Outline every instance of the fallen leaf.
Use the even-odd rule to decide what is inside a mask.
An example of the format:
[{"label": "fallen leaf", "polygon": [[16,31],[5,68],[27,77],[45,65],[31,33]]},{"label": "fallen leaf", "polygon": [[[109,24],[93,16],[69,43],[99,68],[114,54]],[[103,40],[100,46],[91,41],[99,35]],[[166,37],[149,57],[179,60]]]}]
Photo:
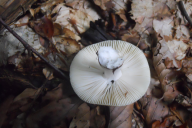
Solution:
[{"label": "fallen leaf", "polygon": [[4,100],[0,105],[0,111],[1,109],[0,114],[0,127],[2,127],[3,123],[6,119],[7,118],[7,114],[9,107],[13,101],[14,97],[12,96],[8,97],[6,100],[5,98],[5,102]]},{"label": "fallen leaf", "polygon": [[89,128],[90,126],[90,119],[89,121],[90,117],[90,110],[89,106],[85,103],[84,103],[78,107],[78,111],[76,115],[73,119],[71,123],[70,124],[69,128],[75,128],[73,127],[84,128]]},{"label": "fallen leaf", "polygon": [[[40,53],[44,53],[45,52],[45,48],[41,46],[41,44],[39,42],[38,34],[35,33],[30,27],[26,26],[16,27],[13,25],[11,25],[11,27],[23,40],[27,41],[27,43]],[[20,54],[24,52],[25,51],[25,47],[21,44],[19,40],[18,40],[9,32],[7,31],[9,30],[4,30],[2,34],[4,36],[0,37],[0,43],[5,43],[6,45],[6,49],[3,50],[6,50],[8,57],[10,57],[14,55],[19,53]],[[17,24],[22,23],[19,21],[17,22],[15,23]]]},{"label": "fallen leaf", "polygon": [[52,127],[56,125],[58,123],[65,117],[68,112],[74,105],[73,103],[72,105],[70,99],[66,98],[58,101],[53,101],[39,110],[29,115],[26,120],[26,124],[27,128],[33,128],[48,127]]},{"label": "fallen leaf", "polygon": [[53,24],[54,28],[54,32],[53,36],[63,35],[62,34],[62,26],[60,24],[56,23]]},{"label": "fallen leaf", "polygon": [[189,31],[187,27],[183,25],[179,25],[176,29],[176,38],[182,40],[189,40],[190,35]]},{"label": "fallen leaf", "polygon": [[50,80],[54,78],[53,73],[53,71],[52,70],[48,68],[44,68],[43,71],[44,76],[45,74],[46,79]]},{"label": "fallen leaf", "polygon": [[130,120],[132,120],[133,104],[129,105],[120,107],[110,107],[110,114],[111,112],[110,116],[111,114],[110,121],[110,126],[108,127],[113,128],[131,128],[132,121]]},{"label": "fallen leaf", "polygon": [[40,12],[41,12],[47,15],[51,14],[52,8],[56,5],[60,3],[63,3],[65,1],[63,0],[49,0],[45,2],[41,4],[42,5],[34,9],[34,15]]},{"label": "fallen leaf", "polygon": [[36,95],[38,93],[36,89],[28,88],[26,89],[20,94],[16,97],[15,96],[14,102],[17,102],[23,99],[32,98],[33,99]]},{"label": "fallen leaf", "polygon": [[90,117],[90,127],[97,128],[105,128],[106,122],[105,116],[101,114],[100,110],[101,112],[100,108],[102,107],[98,106],[97,107],[91,110]]},{"label": "fallen leaf", "polygon": [[94,3],[99,6],[102,8],[100,9],[106,10],[107,9],[105,5],[108,1],[111,1],[109,0],[94,0]]},{"label": "fallen leaf", "polygon": [[170,69],[168,68],[174,68],[173,61],[174,60],[171,60],[167,57],[165,60],[165,64],[166,68]]},{"label": "fallen leaf", "polygon": [[174,122],[175,121],[177,120],[176,116],[167,116],[169,117],[164,117],[166,118],[162,121],[164,122],[160,122],[159,120],[154,122],[152,125],[152,128],[166,128],[171,126]]},{"label": "fallen leaf", "polygon": [[64,27],[69,29],[76,33],[76,34],[85,32],[89,27],[90,23],[90,21],[95,21],[97,17],[88,15],[88,14],[84,12],[79,10],[75,10],[68,7],[64,6],[64,4],[60,4],[56,6],[52,12],[53,13],[58,13],[57,17],[55,22],[59,24]]},{"label": "fallen leaf", "polygon": [[79,41],[81,38],[72,31],[71,30],[67,28],[63,28],[63,32],[62,30],[63,37],[74,39],[74,40]]},{"label": "fallen leaf", "polygon": [[35,21],[31,21],[30,23],[30,27],[34,29],[36,33],[44,37],[48,37],[46,38],[51,39],[54,33],[54,26],[52,20],[46,16],[42,17],[40,20],[33,22]]},{"label": "fallen leaf", "polygon": [[184,41],[171,40],[173,41],[169,41],[167,42],[167,46],[168,46],[170,51],[173,55],[175,59],[179,60],[183,59],[186,55],[186,51],[188,47],[188,45],[184,43],[182,42]]},{"label": "fallen leaf", "polygon": [[76,53],[80,50],[80,46],[77,41],[74,40],[70,38],[66,38],[59,36],[55,37],[54,38],[56,44],[55,45],[57,49],[62,51],[66,53],[68,57],[69,56],[73,54]]},{"label": "fallen leaf", "polygon": [[141,113],[142,113],[145,119],[146,124],[147,122],[148,127],[150,127],[154,121],[159,120],[160,120],[165,117],[170,115],[169,107],[163,102],[154,97],[150,95],[150,96],[145,95],[145,96],[142,97],[139,101],[141,105],[142,109],[141,108]]},{"label": "fallen leaf", "polygon": [[65,0],[66,4],[64,5],[71,7],[76,10],[80,10],[80,11],[84,12],[96,20],[99,19],[100,19],[100,17],[98,13],[97,14],[97,10],[96,12],[92,3],[91,5],[91,2],[88,0],[78,0],[80,1],[74,0]]},{"label": "fallen leaf", "polygon": [[42,100],[43,102],[48,101],[58,100],[62,98],[63,94],[62,87],[64,86],[61,84],[59,84],[58,87],[55,88],[49,91],[47,91],[46,95],[42,97]]},{"label": "fallen leaf", "polygon": [[164,18],[162,19],[164,20],[158,20],[154,19],[153,22],[153,27],[157,33],[159,33],[162,37],[171,35],[172,33],[173,23],[173,19],[170,17],[166,17]]}]

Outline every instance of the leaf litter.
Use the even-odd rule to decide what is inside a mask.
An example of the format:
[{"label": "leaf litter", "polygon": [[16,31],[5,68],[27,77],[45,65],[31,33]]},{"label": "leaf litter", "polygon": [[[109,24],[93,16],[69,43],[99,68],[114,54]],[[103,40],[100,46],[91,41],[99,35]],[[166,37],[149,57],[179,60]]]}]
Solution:
[{"label": "leaf litter", "polygon": [[[191,117],[192,105],[192,93],[191,88],[192,80],[191,57],[192,59],[191,44],[191,27],[179,6],[179,0],[133,0],[96,0],[92,1],[84,0],[46,0],[42,1],[37,1],[29,10],[30,13],[21,18],[10,27],[16,32],[31,46],[40,53],[50,62],[68,75],[70,64],[75,54],[84,47],[91,44],[111,38],[127,41],[138,47],[142,50],[149,62],[151,73],[151,81],[149,89],[143,97],[135,103],[130,105],[119,107],[112,107],[93,105],[81,101],[74,92],[69,82],[60,78],[60,76],[42,62],[40,58],[27,49],[6,30],[0,35],[0,64],[1,68],[11,68],[16,72],[31,76],[44,76],[44,82],[37,84],[37,77],[34,81],[35,88],[30,88],[27,86],[18,93],[13,95],[7,93],[7,98],[1,101],[0,107],[2,111],[0,115],[0,127],[5,128],[11,127],[18,128],[38,128],[42,127],[59,128],[84,128],[88,127],[99,128],[111,127],[109,128],[142,128],[146,127],[157,128],[188,128],[192,127]],[[192,12],[191,7],[192,5],[190,0],[183,1],[185,9],[191,19]],[[3,74],[1,74],[0,81],[6,85],[8,82],[3,81]],[[91,33],[87,39],[86,35],[87,33]]]}]

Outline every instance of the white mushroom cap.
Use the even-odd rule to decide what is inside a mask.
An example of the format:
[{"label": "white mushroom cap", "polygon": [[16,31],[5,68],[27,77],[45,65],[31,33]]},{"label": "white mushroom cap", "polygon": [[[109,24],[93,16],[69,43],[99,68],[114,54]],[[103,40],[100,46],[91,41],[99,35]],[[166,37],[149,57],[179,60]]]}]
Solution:
[{"label": "white mushroom cap", "polygon": [[[123,106],[134,103],[138,100],[144,95],[147,90],[150,83],[150,71],[148,63],[146,58],[141,50],[135,46],[127,42],[123,41],[112,40],[110,41],[105,41],[85,47],[85,48],[78,52],[73,61],[70,68],[70,78],[71,84],[74,90],[79,97],[86,102],[93,104],[105,105],[112,106]],[[98,59],[96,52],[103,46],[107,47],[109,46],[119,52],[120,57],[124,60],[123,64],[119,70],[121,72],[121,76],[118,76],[118,79],[114,79],[116,80],[109,85],[109,79],[104,77],[103,74],[106,69],[99,64]]]}]

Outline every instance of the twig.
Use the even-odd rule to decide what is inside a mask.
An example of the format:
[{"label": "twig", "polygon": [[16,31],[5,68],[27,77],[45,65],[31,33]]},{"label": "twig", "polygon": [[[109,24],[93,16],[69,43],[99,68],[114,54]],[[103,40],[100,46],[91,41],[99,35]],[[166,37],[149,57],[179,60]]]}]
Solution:
[{"label": "twig", "polygon": [[36,93],[38,94],[35,94],[35,96],[32,102],[31,102],[29,107],[25,113],[24,117],[27,117],[30,112],[30,111],[33,107],[35,102],[37,99],[37,97],[38,99],[41,94],[45,86],[48,81],[50,76],[51,76],[52,73],[50,72],[48,76],[42,86],[38,89],[37,89]]},{"label": "twig", "polygon": [[144,32],[150,28],[151,27],[146,28],[141,34],[139,40],[137,44],[137,48],[139,46],[142,36],[141,36]]},{"label": "twig", "polygon": [[[52,72],[50,72],[48,76],[42,86],[41,86],[39,91],[37,91],[37,94],[36,94],[34,99],[32,103],[32,105],[33,105],[37,98],[39,97],[43,90],[46,84],[49,80],[50,75],[51,77]],[[32,107],[33,106],[31,106],[31,107]]]},{"label": "twig", "polygon": [[184,16],[191,26],[192,26],[192,22],[188,14],[187,13],[183,3],[183,1],[179,1],[178,4],[178,6],[183,16]]},{"label": "twig", "polygon": [[26,49],[30,50],[34,53],[41,59],[44,61],[51,67],[56,71],[62,76],[67,79],[69,79],[66,75],[57,68],[51,63],[49,62],[39,53],[25,41],[14,31],[7,25],[6,24],[2,19],[0,16],[0,23],[11,33],[23,44]]}]

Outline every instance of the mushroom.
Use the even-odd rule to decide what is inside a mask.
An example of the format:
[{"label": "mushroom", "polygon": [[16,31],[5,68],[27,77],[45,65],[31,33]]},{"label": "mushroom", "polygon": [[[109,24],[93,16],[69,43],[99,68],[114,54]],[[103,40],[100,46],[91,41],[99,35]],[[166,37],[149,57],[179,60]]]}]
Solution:
[{"label": "mushroom", "polygon": [[110,106],[123,106],[131,104],[138,100],[144,95],[147,90],[150,83],[150,71],[148,63],[146,58],[141,50],[135,46],[125,41],[109,40],[110,41],[105,41],[95,44],[86,47],[80,51],[79,51],[72,62],[70,69],[70,78],[71,84],[74,90],[79,97],[84,101],[93,104],[105,105]]}]

